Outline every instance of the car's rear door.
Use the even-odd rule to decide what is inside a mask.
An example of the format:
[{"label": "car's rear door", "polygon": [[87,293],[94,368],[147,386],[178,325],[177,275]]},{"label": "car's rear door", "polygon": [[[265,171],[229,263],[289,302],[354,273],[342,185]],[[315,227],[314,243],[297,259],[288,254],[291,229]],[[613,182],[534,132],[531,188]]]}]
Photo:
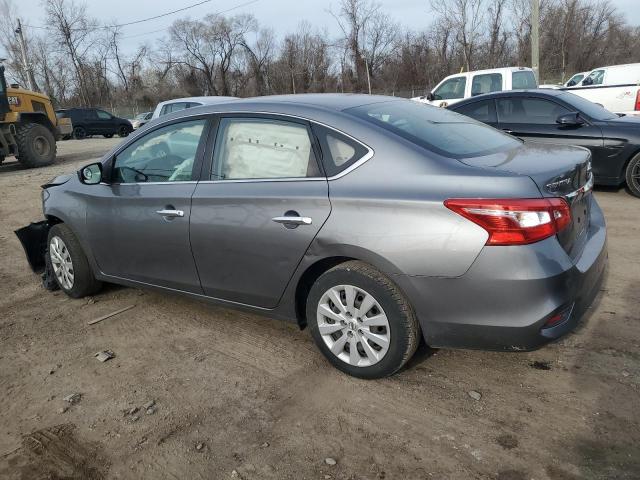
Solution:
[{"label": "car's rear door", "polygon": [[562,125],[555,122],[560,115],[568,114],[573,112],[563,104],[544,98],[518,96],[498,97],[495,101],[499,128],[526,141],[540,142],[563,145],[576,145],[585,147],[593,150],[603,146],[602,132],[599,127],[588,122],[581,125]]},{"label": "car's rear door", "polygon": [[189,225],[191,210],[191,197],[197,184],[195,175],[199,175],[207,136],[210,129],[210,120],[206,117],[192,117],[156,127],[138,138],[116,154],[105,174],[109,182],[87,189],[87,220],[91,250],[101,271],[109,276],[196,293],[203,293],[191,250],[189,238]]},{"label": "car's rear door", "polygon": [[244,114],[229,115],[219,117],[216,136],[209,164],[204,163],[203,180],[199,182],[193,195],[190,237],[193,252],[205,294],[219,299],[266,308],[276,307],[286,286],[313,239],[330,214],[327,180],[320,169],[317,146],[306,121],[272,115]]}]

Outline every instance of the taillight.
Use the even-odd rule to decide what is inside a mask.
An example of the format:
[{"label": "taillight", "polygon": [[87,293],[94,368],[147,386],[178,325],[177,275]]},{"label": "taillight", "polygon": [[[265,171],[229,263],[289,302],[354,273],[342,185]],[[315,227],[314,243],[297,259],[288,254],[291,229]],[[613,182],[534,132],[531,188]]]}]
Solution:
[{"label": "taillight", "polygon": [[569,206],[563,198],[540,198],[538,199],[448,199],[443,203],[446,207],[472,221],[486,230],[489,234],[486,245],[518,245],[534,243],[554,235],[559,232],[571,222],[571,215]]},{"label": "taillight", "polygon": [[637,92],[636,97],[635,106],[634,110],[636,111],[640,111],[640,88]]}]

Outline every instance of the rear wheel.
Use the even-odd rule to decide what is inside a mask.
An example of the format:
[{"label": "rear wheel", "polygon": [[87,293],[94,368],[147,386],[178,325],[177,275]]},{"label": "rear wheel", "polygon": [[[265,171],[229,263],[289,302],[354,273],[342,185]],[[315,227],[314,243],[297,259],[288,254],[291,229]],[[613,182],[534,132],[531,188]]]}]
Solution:
[{"label": "rear wheel", "polygon": [[630,192],[636,197],[640,197],[640,153],[633,158],[631,160],[627,166],[626,173],[626,180],[627,186]]},{"label": "rear wheel", "polygon": [[22,164],[28,168],[40,167],[52,164],[55,160],[56,156],[56,144],[55,139],[51,131],[43,125],[36,123],[26,123],[16,127],[16,141],[18,153],[17,157]]},{"label": "rear wheel", "polygon": [[118,129],[118,136],[121,137],[127,137],[129,134],[130,133],[128,128],[124,125],[121,125]]},{"label": "rear wheel", "polygon": [[76,126],[73,130],[73,138],[76,139],[80,139],[78,140],[85,139],[87,136],[87,132],[85,128],[80,126]]},{"label": "rear wheel", "polygon": [[420,329],[413,311],[405,297],[391,280],[369,265],[356,261],[351,261],[339,265],[324,273],[311,288],[307,301],[306,316],[311,333],[319,349],[335,367],[346,373],[360,378],[373,379],[391,375],[399,370],[413,355],[419,343]]},{"label": "rear wheel", "polygon": [[79,298],[96,293],[101,289],[102,283],[95,278],[91,269],[87,258],[79,242],[71,230],[64,224],[56,224],[50,229],[48,237],[48,249],[47,253],[56,282],[65,293],[73,298]]}]

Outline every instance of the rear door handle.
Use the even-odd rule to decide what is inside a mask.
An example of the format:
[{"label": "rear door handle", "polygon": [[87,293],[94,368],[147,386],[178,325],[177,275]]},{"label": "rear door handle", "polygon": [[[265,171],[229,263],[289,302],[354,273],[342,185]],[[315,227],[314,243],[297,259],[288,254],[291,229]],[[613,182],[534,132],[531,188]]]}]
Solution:
[{"label": "rear door handle", "polygon": [[161,210],[156,211],[156,213],[164,217],[170,218],[179,217],[184,217],[184,211],[181,210],[163,209]]},{"label": "rear door handle", "polygon": [[296,225],[312,225],[312,218],[308,217],[294,216],[281,216],[272,218],[272,221],[283,224]]}]

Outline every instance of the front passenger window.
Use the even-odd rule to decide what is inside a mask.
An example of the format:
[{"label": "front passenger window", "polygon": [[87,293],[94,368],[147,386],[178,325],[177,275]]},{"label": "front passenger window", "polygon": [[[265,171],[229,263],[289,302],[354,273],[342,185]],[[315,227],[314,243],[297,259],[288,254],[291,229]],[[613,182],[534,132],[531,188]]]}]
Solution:
[{"label": "front passenger window", "polygon": [[207,120],[198,120],[173,124],[154,130],[136,141],[115,157],[113,182],[124,183],[170,182],[191,180],[193,167],[204,128]]}]

